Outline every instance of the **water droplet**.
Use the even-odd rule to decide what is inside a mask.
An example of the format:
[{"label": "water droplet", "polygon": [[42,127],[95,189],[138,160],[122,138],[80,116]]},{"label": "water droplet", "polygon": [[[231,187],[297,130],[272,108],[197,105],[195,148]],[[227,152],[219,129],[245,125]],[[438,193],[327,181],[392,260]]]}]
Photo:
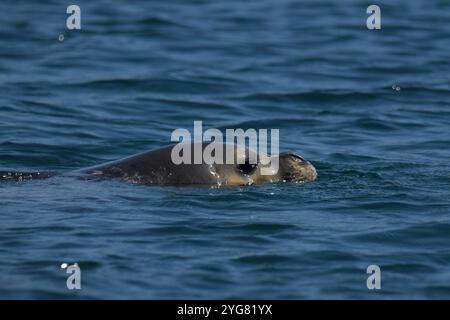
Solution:
[{"label": "water droplet", "polygon": [[60,42],[64,41],[64,35],[62,34],[61,33],[58,37],[58,39]]},{"label": "water droplet", "polygon": [[67,263],[63,263],[62,265],[61,263],[61,268],[63,269],[67,268],[68,264],[67,266]]}]

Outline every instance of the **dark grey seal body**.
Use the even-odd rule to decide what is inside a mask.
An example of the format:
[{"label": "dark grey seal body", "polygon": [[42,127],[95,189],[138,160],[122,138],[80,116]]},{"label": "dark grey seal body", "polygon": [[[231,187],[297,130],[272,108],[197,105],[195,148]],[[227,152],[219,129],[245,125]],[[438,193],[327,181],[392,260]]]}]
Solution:
[{"label": "dark grey seal body", "polygon": [[[174,164],[171,157],[174,145],[136,155],[128,158],[82,170],[82,172],[99,177],[111,177],[120,178],[134,183],[145,184],[172,185],[245,185],[267,182],[292,181],[314,181],[317,176],[314,166],[300,156],[293,153],[283,153],[278,156],[279,169],[274,173],[262,175],[262,169],[270,167],[261,163],[261,155],[253,155],[257,160],[257,164],[252,164],[249,160],[253,151],[246,148],[240,148],[235,145],[221,144],[224,155],[230,147],[234,149],[235,161],[231,164],[208,164],[204,162],[200,164],[194,164],[194,159],[192,154],[190,164]],[[203,143],[202,150],[208,145]],[[194,150],[194,145],[190,146]]]},{"label": "dark grey seal body", "polygon": [[[235,157],[233,164],[208,164],[204,162],[200,164],[194,164],[193,151],[190,163],[175,164],[172,160],[172,149],[176,146],[171,146],[146,152],[119,160],[88,168],[79,170],[82,175],[89,178],[118,178],[132,183],[152,185],[194,185],[227,186],[246,185],[270,182],[293,181],[297,182],[312,181],[317,178],[316,170],[312,164],[300,156],[293,153],[283,153],[278,156],[279,169],[268,174],[262,174],[264,168],[268,169],[269,165],[261,163],[262,156],[247,148],[241,148],[234,145],[220,144],[224,154],[232,147]],[[30,173],[20,172],[0,172],[0,179],[3,175],[3,180],[26,180],[48,178],[56,174],[49,172],[34,172]],[[252,155],[258,163],[251,164]],[[200,150],[204,150],[207,145],[203,144]],[[194,148],[193,144],[189,146]]]}]

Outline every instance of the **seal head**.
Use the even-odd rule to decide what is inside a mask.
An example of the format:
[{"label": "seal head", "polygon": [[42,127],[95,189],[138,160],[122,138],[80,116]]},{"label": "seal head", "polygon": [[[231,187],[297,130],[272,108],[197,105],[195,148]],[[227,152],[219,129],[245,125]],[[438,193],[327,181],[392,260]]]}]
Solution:
[{"label": "seal head", "polygon": [[317,172],[315,168],[311,163],[295,153],[291,152],[286,152],[276,156],[272,156],[270,164],[274,161],[278,162],[278,168],[272,169],[270,165],[259,162],[257,165],[252,165],[248,163],[237,165],[237,169],[245,176],[249,178],[249,184],[254,183],[261,183],[268,182],[272,183],[277,182],[302,182],[313,181],[317,179]]}]

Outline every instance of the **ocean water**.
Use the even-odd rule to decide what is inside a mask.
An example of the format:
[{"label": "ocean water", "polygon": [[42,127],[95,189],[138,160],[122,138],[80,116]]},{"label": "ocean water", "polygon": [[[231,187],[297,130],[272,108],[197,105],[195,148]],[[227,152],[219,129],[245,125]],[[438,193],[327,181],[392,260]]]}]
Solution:
[{"label": "ocean water", "polygon": [[[81,30],[66,30],[67,1],[0,1],[0,170],[44,170],[64,173],[170,144],[170,133],[177,128],[193,128],[193,120],[202,120],[205,128],[279,128],[281,150],[293,150],[310,160],[318,169],[318,181],[302,184],[282,183],[218,189],[141,186],[113,180],[91,182],[62,175],[46,180],[0,183],[0,299],[126,299],[213,299],[217,298],[290,299],[335,299],[450,298],[450,2],[444,0],[410,1],[375,1],[381,8],[382,30],[367,30],[367,1],[298,1],[294,0],[208,1],[74,1],[81,9]],[[81,290],[68,290],[62,263],[78,263],[81,269]],[[381,270],[381,290],[369,290],[366,285],[368,265],[378,265]]]}]

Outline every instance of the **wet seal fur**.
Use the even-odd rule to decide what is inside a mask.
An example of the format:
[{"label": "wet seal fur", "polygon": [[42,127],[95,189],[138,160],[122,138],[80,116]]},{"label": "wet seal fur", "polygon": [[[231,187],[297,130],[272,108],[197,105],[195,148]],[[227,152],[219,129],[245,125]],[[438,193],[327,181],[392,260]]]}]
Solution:
[{"label": "wet seal fur", "polygon": [[[279,169],[268,175],[261,175],[261,168],[271,166],[260,163],[261,155],[254,155],[258,161],[257,165],[249,162],[250,156],[254,151],[247,148],[241,148],[236,145],[223,144],[225,156],[227,148],[234,148],[235,161],[231,164],[208,164],[204,162],[195,165],[193,161],[189,164],[183,163],[178,165],[173,163],[171,156],[173,146],[166,147],[138,154],[130,157],[77,171],[85,177],[98,179],[111,178],[118,178],[132,183],[148,185],[193,185],[226,186],[248,185],[269,182],[284,182],[288,181],[301,182],[312,181],[317,178],[317,172],[313,165],[302,157],[294,153],[289,152],[278,154]],[[52,172],[16,172],[0,171],[0,180],[10,180],[17,181],[49,178],[57,174]],[[208,144],[203,144],[201,148],[205,148]],[[241,159],[240,164],[236,159]]]}]

